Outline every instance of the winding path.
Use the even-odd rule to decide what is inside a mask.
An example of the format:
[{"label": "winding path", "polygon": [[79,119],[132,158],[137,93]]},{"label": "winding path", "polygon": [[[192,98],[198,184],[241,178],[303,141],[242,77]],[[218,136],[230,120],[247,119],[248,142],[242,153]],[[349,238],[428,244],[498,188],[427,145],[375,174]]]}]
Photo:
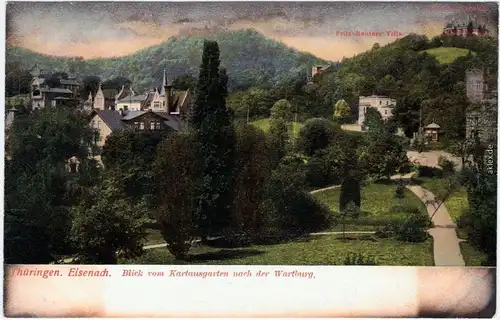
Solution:
[{"label": "winding path", "polygon": [[465,266],[465,262],[461,253],[459,244],[462,240],[459,239],[455,230],[456,226],[453,222],[444,204],[441,205],[436,212],[436,208],[440,205],[434,194],[422,187],[413,185],[414,186],[407,186],[407,188],[420,198],[426,206],[429,216],[432,217],[432,221],[435,226],[427,231],[433,237],[434,255],[434,264],[437,266]]}]

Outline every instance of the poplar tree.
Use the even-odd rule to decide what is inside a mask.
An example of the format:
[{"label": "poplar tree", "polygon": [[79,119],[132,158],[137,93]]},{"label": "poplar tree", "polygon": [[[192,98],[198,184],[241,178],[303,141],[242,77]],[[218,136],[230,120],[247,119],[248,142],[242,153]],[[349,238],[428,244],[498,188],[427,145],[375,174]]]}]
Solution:
[{"label": "poplar tree", "polygon": [[194,106],[189,116],[189,122],[192,127],[197,130],[201,151],[202,182],[197,211],[197,219],[200,236],[205,240],[207,236],[220,234],[231,224],[233,196],[231,183],[233,178],[233,171],[235,140],[235,133],[226,104],[228,79],[225,70],[220,70],[219,48],[216,41],[205,41],[199,75]]}]

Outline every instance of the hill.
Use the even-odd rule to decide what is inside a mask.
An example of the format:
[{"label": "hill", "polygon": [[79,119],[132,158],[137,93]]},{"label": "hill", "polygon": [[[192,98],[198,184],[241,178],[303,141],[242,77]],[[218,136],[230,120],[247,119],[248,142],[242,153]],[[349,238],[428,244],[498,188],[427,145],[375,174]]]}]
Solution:
[{"label": "hill", "polygon": [[[422,51],[427,53],[433,56],[437,59],[440,64],[448,64],[454,62],[458,58],[467,56],[469,49],[450,47],[440,47],[438,48],[434,48]],[[476,54],[475,52],[470,52],[474,57]]]},{"label": "hill", "polygon": [[470,68],[484,68],[486,72],[485,81],[490,90],[497,90],[498,39],[485,37],[458,37],[438,36],[430,40],[424,35],[411,34],[384,46],[376,44],[368,51],[343,60],[338,70],[315,77],[314,83],[300,94],[307,97],[309,102],[307,109],[299,110],[300,114],[306,111],[316,116],[329,117],[334,104],[341,99],[345,100],[351,108],[351,124],[357,119],[359,96],[382,95],[396,99],[397,103],[393,111],[392,124],[404,129],[408,137],[418,130],[420,113],[422,110],[422,124],[426,125],[435,122],[441,126],[442,141],[451,142],[463,139],[465,135],[465,118],[468,101],[465,84],[466,70]]},{"label": "hill", "polygon": [[[139,51],[131,55],[117,58],[109,58],[85,60],[77,57],[59,57],[44,55],[28,50],[16,47],[7,48],[6,53],[7,65],[18,62],[26,68],[30,68],[36,63],[42,68],[67,72],[80,76],[97,75],[105,80],[119,76],[123,76],[132,80],[135,88],[140,91],[152,87],[161,85],[163,71],[166,67],[170,81],[179,76],[185,74],[197,76],[200,63],[204,37],[198,36],[193,37],[171,38],[162,44]],[[219,33],[206,39],[218,41],[221,53],[221,65],[226,68],[230,78],[229,86],[231,90],[247,88],[258,85],[277,86],[291,78],[305,77],[313,64],[322,64],[327,62],[312,55],[288,47],[280,42],[272,40],[252,29]]]}]

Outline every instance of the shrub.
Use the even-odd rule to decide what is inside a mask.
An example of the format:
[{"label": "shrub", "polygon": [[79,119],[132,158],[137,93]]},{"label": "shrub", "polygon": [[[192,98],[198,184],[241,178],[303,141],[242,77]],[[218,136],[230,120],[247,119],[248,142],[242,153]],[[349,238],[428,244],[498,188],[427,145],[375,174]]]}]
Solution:
[{"label": "shrub", "polygon": [[310,159],[307,165],[306,178],[309,186],[313,188],[320,188],[332,185],[340,184],[341,180],[338,171],[334,170],[333,163],[334,163],[330,157],[328,152],[323,152],[326,150],[320,150]]},{"label": "shrub", "polygon": [[380,228],[378,228],[375,234],[376,237],[381,238],[388,238],[394,235],[394,228],[392,224],[390,224]]},{"label": "shrub", "polygon": [[360,216],[361,212],[360,208],[353,202],[349,202],[344,209],[343,214],[344,215],[350,218],[356,219],[357,218]]},{"label": "shrub", "polygon": [[364,255],[360,253],[357,253],[349,252],[343,261],[343,265],[378,265],[378,264],[373,256],[368,255]]},{"label": "shrub", "polygon": [[430,225],[430,218],[425,215],[422,214],[418,215],[411,215],[405,219],[399,222],[394,225],[394,232],[396,239],[400,241],[413,242],[424,242],[427,238],[427,234],[426,230]]},{"label": "shrub", "polygon": [[391,207],[390,212],[393,213],[398,213],[417,214],[422,214],[422,213],[418,207],[411,205],[395,205]]},{"label": "shrub", "polygon": [[418,175],[419,177],[438,178],[442,178],[443,176],[443,170],[438,168],[431,167],[425,166],[419,166],[418,169]]},{"label": "shrub", "polygon": [[299,133],[299,136],[297,142],[299,149],[307,155],[312,156],[316,151],[327,148],[330,142],[336,135],[340,134],[341,130],[339,125],[331,122],[326,119],[320,118],[314,118],[306,121]]},{"label": "shrub", "polygon": [[349,203],[352,202],[359,208],[361,203],[361,188],[360,181],[353,179],[346,179],[342,184],[340,189],[339,206],[339,212],[343,212]]},{"label": "shrub", "polygon": [[455,172],[455,164],[449,160],[442,156],[441,155],[438,161],[439,166],[442,168],[443,174],[445,176],[450,176],[454,174]]},{"label": "shrub", "polygon": [[400,185],[398,185],[395,191],[395,197],[399,199],[403,199],[405,196],[405,187]]},{"label": "shrub", "polygon": [[293,234],[301,234],[321,230],[330,226],[332,222],[332,215],[327,206],[321,203],[309,194],[304,191],[305,183],[305,174],[301,162],[293,161],[289,163],[283,163],[274,171],[266,189],[266,197],[263,205],[266,209],[265,225],[267,229]]}]

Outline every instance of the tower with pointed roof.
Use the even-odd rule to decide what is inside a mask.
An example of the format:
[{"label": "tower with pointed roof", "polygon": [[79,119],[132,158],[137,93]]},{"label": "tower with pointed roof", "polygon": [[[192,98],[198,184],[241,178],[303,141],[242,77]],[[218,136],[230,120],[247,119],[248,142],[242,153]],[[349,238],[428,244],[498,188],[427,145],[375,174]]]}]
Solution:
[{"label": "tower with pointed roof", "polygon": [[103,83],[99,82],[98,91],[97,89],[96,95],[94,99],[94,109],[104,110],[105,108],[105,100],[104,95],[102,89],[102,84]]}]

